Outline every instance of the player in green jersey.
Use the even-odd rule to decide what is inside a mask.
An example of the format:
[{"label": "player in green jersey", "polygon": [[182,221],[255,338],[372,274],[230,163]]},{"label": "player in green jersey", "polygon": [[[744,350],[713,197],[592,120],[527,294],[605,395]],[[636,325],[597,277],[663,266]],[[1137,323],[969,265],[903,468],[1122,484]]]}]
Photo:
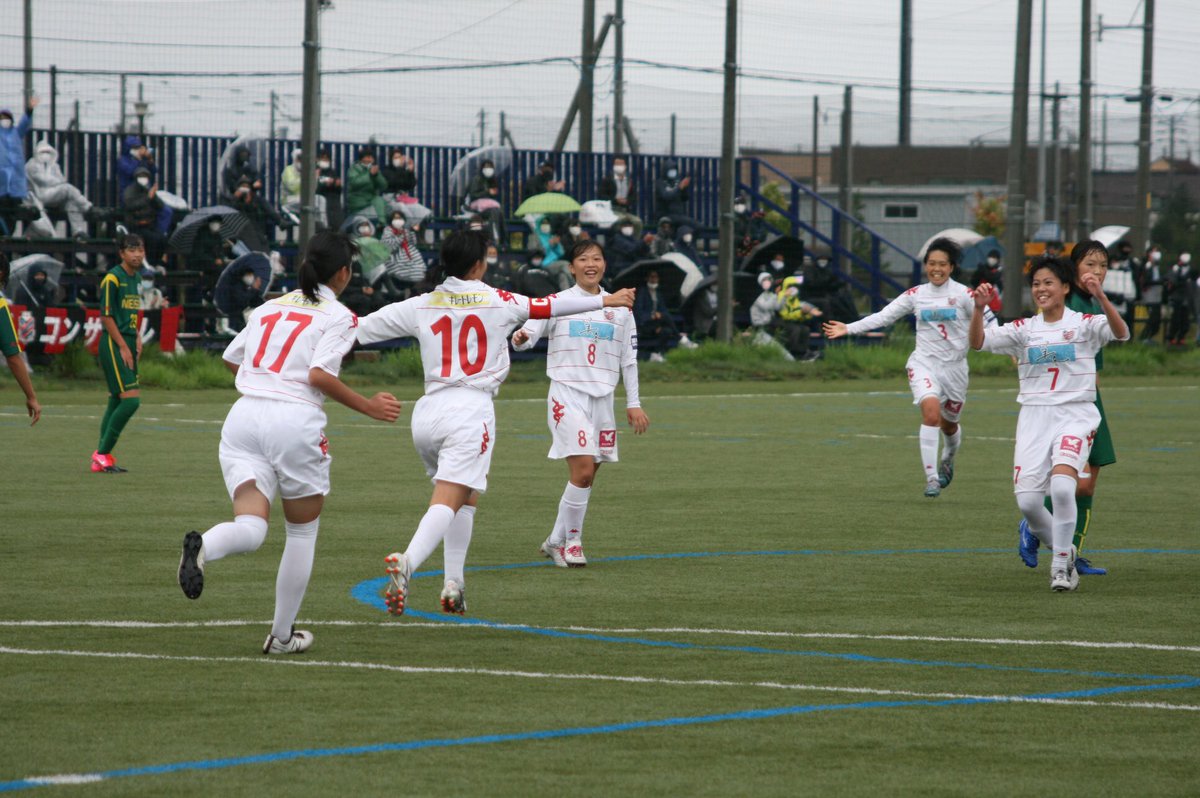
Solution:
[{"label": "player in green jersey", "polygon": [[[14,377],[26,396],[26,406],[33,425],[40,419],[41,409],[22,355],[22,349],[13,317],[9,306],[3,295],[0,293],[0,351]],[[4,254],[0,252],[0,290],[6,285],[9,274],[9,260]]]},{"label": "player in green jersey", "polygon": [[109,389],[108,404],[101,423],[99,444],[91,459],[91,470],[95,472],[118,473],[127,470],[117,465],[111,453],[126,425],[141,404],[137,369],[142,347],[138,326],[141,303],[138,288],[145,255],[144,242],[139,235],[130,234],[123,237],[119,246],[120,263],[106,274],[100,284],[102,332],[99,343],[98,358]]}]

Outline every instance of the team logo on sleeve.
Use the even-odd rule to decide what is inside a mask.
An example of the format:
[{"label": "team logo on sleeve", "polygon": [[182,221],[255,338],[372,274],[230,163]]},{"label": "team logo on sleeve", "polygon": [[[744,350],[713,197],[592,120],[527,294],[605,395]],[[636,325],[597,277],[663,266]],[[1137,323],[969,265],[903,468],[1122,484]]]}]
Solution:
[{"label": "team logo on sleeve", "polygon": [[1061,440],[1060,445],[1060,450],[1066,452],[1076,455],[1080,455],[1083,443],[1082,439],[1076,436],[1064,435]]},{"label": "team logo on sleeve", "polygon": [[506,290],[500,289],[496,289],[496,293],[499,298],[504,301],[516,304],[517,301],[512,293]]}]

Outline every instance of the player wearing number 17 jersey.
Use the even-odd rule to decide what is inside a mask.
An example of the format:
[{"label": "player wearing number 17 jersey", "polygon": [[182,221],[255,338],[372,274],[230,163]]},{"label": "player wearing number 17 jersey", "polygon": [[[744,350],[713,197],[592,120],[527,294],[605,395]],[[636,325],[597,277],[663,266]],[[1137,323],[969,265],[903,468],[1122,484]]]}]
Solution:
[{"label": "player wearing number 17 jersey", "polygon": [[[1075,275],[1072,263],[1048,257],[1035,263],[1029,275],[1033,299],[1041,314],[984,331],[981,321],[973,318],[969,332],[973,348],[1014,356],[1018,359],[1020,412],[1017,423],[1013,481],[1015,498],[1032,532],[1053,551],[1051,586],[1054,591],[1074,590],[1078,584],[1073,538],[1077,514],[1075,499],[1077,483],[1086,468],[1101,416],[1096,406],[1096,358],[1105,343],[1129,338],[1128,326],[1103,292],[1098,276],[1089,272],[1080,276],[1081,286],[1100,302],[1104,315],[1083,314],[1065,307]],[[992,298],[992,287],[985,282],[976,289],[973,301],[979,309]],[[1052,500],[1053,514],[1042,504],[1048,491]]]},{"label": "player wearing number 17 jersey", "polygon": [[[619,377],[625,382],[627,420],[637,435],[645,432],[650,422],[639,405],[636,326],[632,314],[624,309],[606,309],[549,320],[530,320],[512,336],[515,350],[529,350],[542,336],[548,337],[547,372],[551,380],[547,403],[547,419],[552,439],[549,457],[567,460],[569,479],[561,498],[553,530],[540,548],[558,567],[581,567],[587,565],[582,546],[582,530],[595,474],[603,462],[617,462],[617,427],[613,409],[615,388]],[[603,249],[593,240],[578,241],[569,255],[569,269],[577,284],[557,297],[601,295],[600,283],[606,270]]]},{"label": "player wearing number 17 jersey", "polygon": [[[849,324],[833,320],[824,324],[825,335],[831,339],[865,332],[890,325],[911,313],[916,319],[916,346],[906,365],[910,389],[922,415],[919,440],[927,497],[937,497],[953,478],[955,456],[961,444],[962,430],[959,421],[965,402],[968,385],[968,367],[966,359],[968,325],[975,312],[970,289],[950,278],[961,257],[961,249],[949,238],[937,238],[928,245],[924,260],[925,271],[929,281],[906,291],[879,312]],[[939,461],[939,426],[943,447]]]},{"label": "player wearing number 17 jersey", "polygon": [[406,550],[386,557],[391,584],[384,595],[390,612],[399,615],[405,610],[409,577],[444,539],[445,583],[441,598],[444,611],[461,614],[465,609],[463,569],[471,537],[478,493],[485,491],[496,435],[493,398],[509,371],[508,334],[527,320],[592,311],[605,307],[632,307],[633,291],[624,290],[616,294],[535,299],[495,289],[480,281],[486,270],[486,239],[478,232],[466,230],[450,234],[441,247],[441,266],[446,277],[432,292],[388,306],[361,319],[357,335],[361,344],[414,336],[419,342],[425,378],[425,394],[415,405],[411,424],[414,444],[434,485],[432,499]]},{"label": "player wearing number 17 jersey", "polygon": [[299,270],[300,289],[258,307],[223,355],[242,395],[230,410],[222,429],[219,456],[226,486],[233,503],[234,520],[214,526],[202,535],[194,531],[186,534],[177,578],[186,597],[196,600],[203,590],[205,565],[228,555],[258,550],[267,535],[270,508],[277,491],[281,494],[287,539],[277,575],[275,618],[263,649],[264,654],[300,653],[312,645],[312,633],[292,628],[309,581],[323,500],[330,490],[330,459],[323,406],[326,395],[376,420],[395,421],[401,405],[391,394],[379,393],[368,400],[338,380],[342,360],[353,345],[357,319],[337,298],[351,278],[350,263],[357,249],[345,234],[323,231],[312,237]]}]

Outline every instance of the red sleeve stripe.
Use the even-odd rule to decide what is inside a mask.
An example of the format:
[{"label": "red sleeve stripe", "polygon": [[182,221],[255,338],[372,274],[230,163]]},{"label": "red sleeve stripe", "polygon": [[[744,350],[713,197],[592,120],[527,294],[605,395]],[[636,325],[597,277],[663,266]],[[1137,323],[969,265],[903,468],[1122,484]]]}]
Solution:
[{"label": "red sleeve stripe", "polygon": [[547,319],[551,318],[551,301],[549,297],[544,298],[529,298],[530,319]]}]

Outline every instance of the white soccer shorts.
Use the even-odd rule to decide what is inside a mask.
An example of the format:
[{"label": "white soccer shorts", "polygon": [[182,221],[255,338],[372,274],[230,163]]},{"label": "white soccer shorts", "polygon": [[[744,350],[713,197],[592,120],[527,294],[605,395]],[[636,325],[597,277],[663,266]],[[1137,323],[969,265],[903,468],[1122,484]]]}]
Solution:
[{"label": "white soccer shorts", "polygon": [[906,369],[915,406],[919,404],[925,397],[934,396],[940,401],[942,417],[949,422],[958,423],[965,402],[969,379],[968,365],[965,359],[959,362],[949,363],[921,357],[914,352],[907,361]]},{"label": "white soccer shorts", "polygon": [[1093,402],[1072,402],[1058,405],[1022,405],[1018,419],[1014,457],[1014,493],[1031,492],[1045,492],[1048,488],[1053,467],[1062,464],[1069,465],[1081,473],[1086,466],[1095,433],[1100,421],[1100,414]]},{"label": "white soccer shorts", "polygon": [[611,393],[603,397],[594,397],[560,383],[552,382],[547,401],[547,421],[552,437],[552,444],[547,457],[554,459],[562,459],[572,456],[591,456],[597,462],[618,462],[617,439],[617,429],[614,413],[614,397]]},{"label": "white soccer shorts", "polygon": [[277,490],[285,500],[330,493],[330,457],[324,431],[326,416],[322,408],[313,405],[243,396],[233,405],[224,422],[219,449],[219,459],[228,493],[232,499],[237,487],[251,480],[256,482],[257,489],[272,502]]},{"label": "white soccer shorts", "polygon": [[481,493],[486,490],[496,432],[494,409],[491,395],[476,389],[456,387],[443,389],[422,397],[415,405],[412,417],[412,433],[414,445],[431,479],[465,485]]}]

